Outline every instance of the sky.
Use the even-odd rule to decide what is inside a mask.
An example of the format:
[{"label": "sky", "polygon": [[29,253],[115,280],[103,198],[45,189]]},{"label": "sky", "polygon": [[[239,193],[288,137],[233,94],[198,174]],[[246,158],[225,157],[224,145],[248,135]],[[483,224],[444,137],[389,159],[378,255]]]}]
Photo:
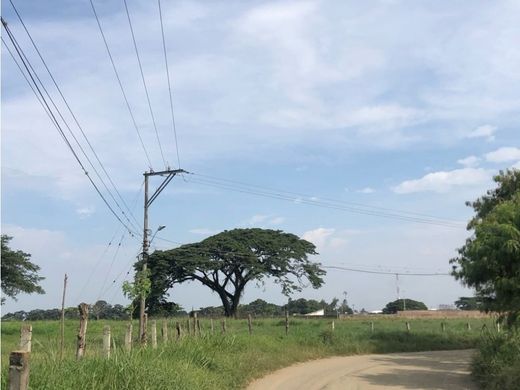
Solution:
[{"label": "sky", "polygon": [[[320,254],[312,259],[325,265],[388,272],[383,275],[329,269],[322,289],[305,288],[292,298],[346,299],[355,309],[378,310],[399,296],[423,301],[432,309],[473,293],[449,276],[405,276],[409,273],[449,273],[449,262],[471,234],[464,228],[473,211],[464,204],[493,187],[492,177],[500,170],[520,166],[520,26],[518,1],[421,2],[392,0],[366,1],[161,1],[176,126],[178,155],[173,132],[157,2],[127,0],[157,130],[156,134],[148,106],[123,1],[93,0],[153,170],[180,167],[194,174],[175,177],[150,208],[150,229],[166,226],[152,242],[152,249],[170,249],[181,243],[196,242],[226,229],[253,227],[280,229],[314,242]],[[140,250],[140,238],[127,233],[93,188],[2,45],[2,220],[2,234],[13,236],[10,247],[28,252],[40,267],[45,295],[19,295],[17,301],[8,298],[2,312],[60,306],[64,272],[68,274],[67,306],[103,299],[111,303],[128,303],[121,293],[121,282],[132,278],[132,264]],[[13,1],[89,141],[127,206],[132,210],[136,230],[142,226],[143,174],[150,166],[120,90],[89,2],[68,0],[38,1]],[[95,159],[42,65],[8,1],[3,1],[1,13],[95,167]],[[216,294],[193,282],[170,290],[170,299],[188,309],[220,304]],[[283,200],[225,188],[208,184],[208,176],[275,190],[299,194]],[[280,304],[287,301],[276,284],[246,287],[243,303],[259,298]],[[401,215],[411,212],[422,221],[381,216],[382,212]],[[341,207],[316,207],[328,199],[343,202]],[[101,191],[116,210],[113,200],[101,185]],[[161,184],[156,177],[150,187]]]}]

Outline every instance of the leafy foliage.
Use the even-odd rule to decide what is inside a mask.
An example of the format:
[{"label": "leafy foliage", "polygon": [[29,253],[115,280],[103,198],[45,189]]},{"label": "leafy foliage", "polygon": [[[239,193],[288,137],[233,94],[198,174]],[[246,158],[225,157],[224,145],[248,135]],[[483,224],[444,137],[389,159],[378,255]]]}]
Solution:
[{"label": "leafy foliage", "polygon": [[[272,277],[276,283],[280,285],[283,293],[287,296],[296,291],[301,291],[305,279],[316,289],[322,285],[325,271],[320,268],[320,264],[309,261],[307,256],[317,254],[313,244],[294,235],[277,230],[255,229],[237,229],[226,231],[210,237],[198,243],[189,244],[167,251],[156,251],[149,258],[148,265],[151,271],[152,288],[149,300],[150,304],[160,300],[173,285],[189,281],[197,281],[219,294],[226,316],[235,316],[241,296],[246,285],[253,281],[262,284],[266,278]],[[140,262],[135,267],[140,268]]]},{"label": "leafy foliage", "polygon": [[131,300],[130,304],[127,309],[132,317],[134,312],[137,305],[137,300],[143,296],[145,297],[149,296],[151,291],[150,269],[143,270],[137,271],[134,282],[125,281],[122,286],[123,294],[125,297]]},{"label": "leafy foliage", "polygon": [[[36,273],[40,270],[40,267],[30,261],[31,255],[19,250],[11,250],[8,245],[12,237],[5,235],[1,235],[1,289],[4,294],[16,300],[16,296],[20,293],[33,293],[44,294],[45,292],[39,283],[43,278]],[[2,304],[6,298],[2,296]]]},{"label": "leafy foliage", "polygon": [[388,303],[382,310],[384,314],[394,314],[399,311],[410,310],[428,310],[427,306],[422,302],[409,299],[399,299]]},{"label": "leafy foliage", "polygon": [[460,297],[457,301],[453,302],[458,309],[467,311],[472,310],[479,310],[481,307],[481,302],[479,298],[475,297]]},{"label": "leafy foliage", "polygon": [[477,297],[482,300],[482,305],[485,310],[498,312],[509,326],[518,326],[520,319],[520,171],[514,170],[500,173],[495,179],[499,187],[473,203],[476,214],[468,226],[474,228],[474,233],[458,251],[460,256],[450,261],[453,265],[452,274],[466,285],[475,289]]}]

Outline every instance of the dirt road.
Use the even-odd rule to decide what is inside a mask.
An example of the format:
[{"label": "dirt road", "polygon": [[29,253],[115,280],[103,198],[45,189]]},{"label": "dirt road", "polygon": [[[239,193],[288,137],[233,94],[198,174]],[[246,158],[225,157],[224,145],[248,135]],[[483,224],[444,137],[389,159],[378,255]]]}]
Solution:
[{"label": "dirt road", "polygon": [[457,351],[444,351],[355,356],[328,358],[295,365],[275,372],[250,384],[247,390],[307,390],[328,389],[357,390],[380,389],[426,389],[447,390],[476,389],[469,377],[469,365],[473,351],[469,350],[459,350]]}]

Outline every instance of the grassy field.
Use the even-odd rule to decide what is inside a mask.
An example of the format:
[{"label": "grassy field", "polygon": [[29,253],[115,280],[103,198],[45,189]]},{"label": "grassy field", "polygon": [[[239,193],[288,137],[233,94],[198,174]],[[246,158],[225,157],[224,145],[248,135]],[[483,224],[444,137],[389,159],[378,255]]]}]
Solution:
[{"label": "grassy field", "polygon": [[[281,319],[263,319],[253,320],[253,336],[248,335],[247,320],[227,320],[227,335],[221,335],[219,321],[215,320],[215,335],[209,334],[209,320],[201,320],[203,336],[199,337],[185,337],[178,341],[172,340],[164,345],[159,335],[159,345],[157,350],[136,348],[129,354],[122,351],[126,321],[89,321],[88,328],[86,357],[78,363],[74,358],[78,321],[66,321],[66,347],[63,362],[59,358],[59,323],[55,321],[33,322],[33,344],[31,362],[30,387],[36,389],[231,389],[243,388],[248,382],[273,370],[298,362],[327,356],[410,351],[460,349],[475,347],[481,333],[480,328],[486,322],[488,329],[493,329],[489,319],[410,319],[411,331],[406,332],[405,319],[392,317],[365,318],[335,320],[335,331],[331,329],[331,319],[290,319],[289,336],[285,336],[285,321]],[[6,388],[9,351],[17,349],[21,322],[3,322],[2,327],[2,389]],[[109,360],[102,357],[102,327],[110,324],[116,348]],[[169,320],[170,340],[173,333],[175,320]],[[441,332],[441,321],[446,322],[446,332]],[[370,321],[374,321],[374,333],[371,332]],[[471,325],[471,330],[465,329],[468,321]],[[180,322],[185,326],[185,319]]]}]

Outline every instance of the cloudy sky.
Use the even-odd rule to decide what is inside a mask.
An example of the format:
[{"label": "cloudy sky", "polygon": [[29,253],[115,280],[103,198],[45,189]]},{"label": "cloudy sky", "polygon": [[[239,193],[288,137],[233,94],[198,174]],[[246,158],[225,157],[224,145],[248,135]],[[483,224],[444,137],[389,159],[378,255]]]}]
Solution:
[{"label": "cloudy sky", "polygon": [[[150,209],[150,228],[166,225],[153,242],[152,248],[165,249],[235,227],[277,228],[300,235],[316,244],[323,265],[400,273],[400,295],[424,301],[429,307],[453,303],[459,296],[472,294],[449,276],[413,277],[405,273],[449,273],[449,260],[470,234],[463,228],[472,211],[463,204],[492,188],[492,176],[502,169],[520,165],[520,23],[520,4],[515,1],[476,2],[352,1],[202,2],[162,0],[162,7],[179,149],[178,161],[171,118],[157,2],[127,0],[165,163],[196,174],[175,178]],[[139,237],[129,236],[96,193],[23,78],[9,54],[2,45],[2,233],[13,236],[12,247],[32,253],[33,261],[41,266],[46,296],[20,295],[18,302],[8,300],[3,311],[59,306],[63,273],[69,274],[68,306],[103,299],[115,303],[125,303],[120,287],[139,251]],[[14,2],[94,150],[140,226],[142,222],[142,174],[149,165],[122,95],[89,2],[65,0],[45,2],[31,0]],[[159,171],[164,165],[141,78],[123,2],[118,0],[93,0],[152,167]],[[395,276],[329,270],[323,289],[306,289],[294,298],[342,298],[344,291],[356,309],[378,310],[397,296]],[[2,2],[2,14],[91,161],[97,162],[58,94],[7,0]],[[187,308],[218,304],[218,297],[194,283],[171,290],[171,299]],[[276,286],[269,284],[262,287],[251,286],[245,291],[244,302],[260,297],[280,304],[286,301]],[[256,185],[240,192],[208,181],[208,176],[224,179]],[[279,199],[251,194],[267,188],[299,194]],[[100,186],[108,201],[118,210],[109,194]],[[342,207],[329,207],[331,198]]]}]

